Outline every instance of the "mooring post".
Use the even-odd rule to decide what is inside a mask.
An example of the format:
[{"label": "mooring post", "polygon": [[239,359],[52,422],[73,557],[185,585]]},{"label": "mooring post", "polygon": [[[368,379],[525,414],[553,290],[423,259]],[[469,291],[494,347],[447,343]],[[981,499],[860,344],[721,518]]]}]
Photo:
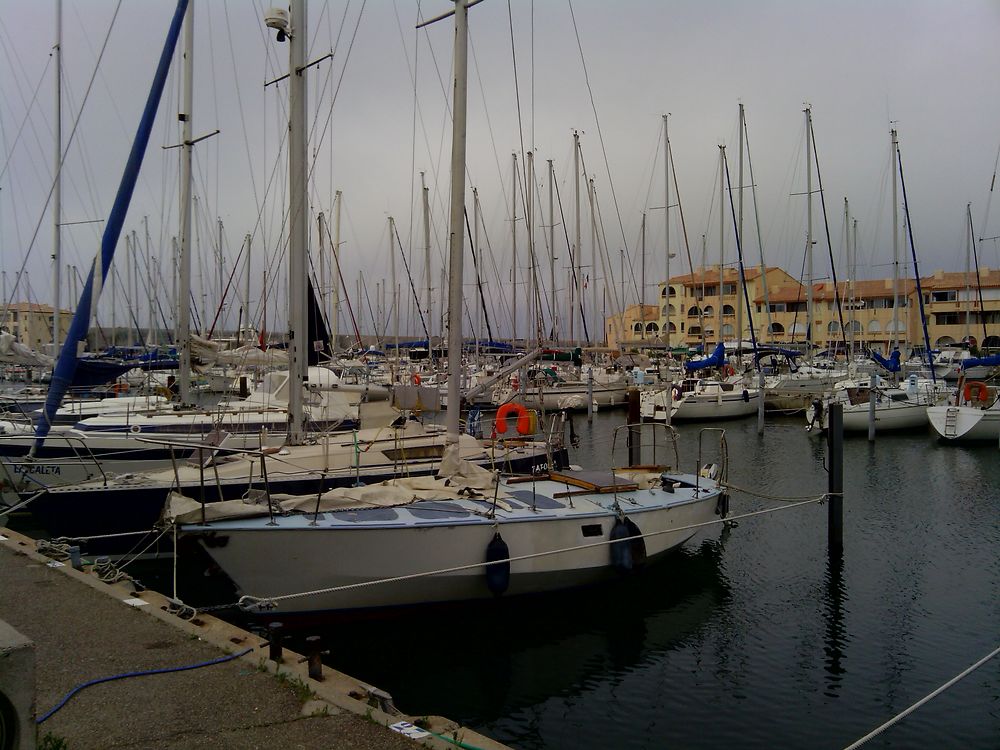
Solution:
[{"label": "mooring post", "polygon": [[279,664],[282,663],[282,646],[283,634],[282,636],[283,624],[280,622],[273,622],[268,625],[269,653],[269,659]]},{"label": "mooring post", "polygon": [[321,636],[310,636],[305,639],[307,646],[308,674],[311,679],[320,681],[323,679],[322,670],[323,668],[321,656]]},{"label": "mooring post", "polygon": [[762,435],[764,431],[764,400],[765,380],[763,372],[758,373],[758,402],[757,425],[757,431],[758,435]]},{"label": "mooring post", "polygon": [[591,367],[588,371],[587,405],[587,418],[589,424],[593,421],[593,368]]},{"label": "mooring post", "polygon": [[876,396],[875,389],[870,387],[869,394],[868,423],[868,440],[873,443],[875,439]]},{"label": "mooring post", "polygon": [[629,465],[634,466],[641,464],[641,431],[639,424],[641,420],[640,411],[640,391],[636,388],[630,388],[628,392],[628,410],[627,414]]},{"label": "mooring post", "polygon": [[831,403],[828,407],[828,416],[829,424],[827,436],[828,444],[828,546],[830,554],[841,554],[843,547],[843,405],[839,403]]}]

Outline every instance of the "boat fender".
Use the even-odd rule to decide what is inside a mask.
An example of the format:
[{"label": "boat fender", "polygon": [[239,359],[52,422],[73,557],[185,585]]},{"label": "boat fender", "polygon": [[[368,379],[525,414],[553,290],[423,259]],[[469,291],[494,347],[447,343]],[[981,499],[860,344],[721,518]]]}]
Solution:
[{"label": "boat fender", "polygon": [[750,396],[749,392],[745,387],[742,392],[742,398],[745,403],[749,403],[750,401]]},{"label": "boat fender", "polygon": [[609,536],[612,542],[610,546],[612,566],[622,572],[629,572],[644,563],[646,558],[646,547],[639,528],[631,519],[624,517],[617,520],[612,528]]},{"label": "boat fender", "polygon": [[715,513],[717,515],[724,519],[728,516],[729,510],[729,503],[730,499],[728,493],[722,491],[718,498]]},{"label": "boat fender", "polygon": [[[498,531],[486,548],[486,561],[495,563],[486,567],[486,583],[491,593],[495,596],[500,596],[508,589],[510,581],[510,564],[509,560],[510,554],[509,549]],[[507,562],[494,562],[503,560]]]},{"label": "boat fender", "polygon": [[138,434],[141,430],[140,426],[137,424],[133,424],[130,428],[130,432],[134,434]]}]

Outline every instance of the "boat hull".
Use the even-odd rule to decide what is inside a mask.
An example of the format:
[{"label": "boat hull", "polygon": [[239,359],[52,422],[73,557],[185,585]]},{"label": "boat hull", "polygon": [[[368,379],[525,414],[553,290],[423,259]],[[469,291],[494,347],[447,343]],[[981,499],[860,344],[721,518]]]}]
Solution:
[{"label": "boat hull", "polygon": [[927,417],[932,427],[940,438],[948,442],[957,442],[1000,441],[1000,409],[996,408],[984,409],[966,406],[939,406],[927,408]]},{"label": "boat hull", "polygon": [[[310,527],[307,516],[275,518],[272,527],[231,528],[225,523],[207,526],[184,526],[183,534],[198,536],[206,550],[243,593],[264,600],[293,593],[353,586],[348,589],[267,603],[268,614],[369,609],[494,598],[485,573],[486,548],[499,530],[512,558],[585,546],[568,552],[512,561],[506,596],[541,593],[598,583],[622,574],[613,563],[607,542],[616,517],[611,509],[600,512],[576,513],[562,517],[541,512],[532,519],[475,517],[423,526],[325,526],[323,518]],[[682,544],[696,532],[689,527],[717,519],[717,486],[690,501],[653,508],[628,511],[628,516],[644,534],[660,532],[645,538],[647,560],[655,559]],[[371,585],[375,581],[440,570],[451,572]],[[584,536],[583,528],[590,527],[590,535]]]}]

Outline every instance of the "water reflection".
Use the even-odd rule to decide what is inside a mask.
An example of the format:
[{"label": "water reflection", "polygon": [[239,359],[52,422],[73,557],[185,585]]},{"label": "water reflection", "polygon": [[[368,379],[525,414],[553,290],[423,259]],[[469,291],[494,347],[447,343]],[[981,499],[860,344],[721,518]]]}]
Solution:
[{"label": "water reflection", "polygon": [[595,679],[610,684],[662,653],[682,645],[710,619],[718,606],[729,598],[729,585],[720,568],[722,544],[717,537],[678,551],[645,570],[614,583],[575,592],[415,610],[382,620],[333,624],[320,632],[330,652],[329,665],[390,691],[401,708],[409,714],[439,713],[476,728],[556,696],[577,694]]},{"label": "water reflection", "polygon": [[826,637],[824,647],[825,658],[824,662],[827,675],[825,695],[834,698],[839,697],[843,676],[846,672],[844,665],[844,651],[846,636],[844,620],[844,610],[845,588],[843,578],[843,551],[830,551],[828,558],[826,581],[825,602]]}]

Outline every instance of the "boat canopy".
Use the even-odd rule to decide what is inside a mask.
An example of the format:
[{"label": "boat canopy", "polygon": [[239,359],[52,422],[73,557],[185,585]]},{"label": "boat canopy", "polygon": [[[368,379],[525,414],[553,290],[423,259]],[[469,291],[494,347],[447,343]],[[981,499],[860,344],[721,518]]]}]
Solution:
[{"label": "boat canopy", "polygon": [[979,358],[968,357],[962,361],[961,366],[963,370],[980,366],[991,367],[1000,366],[1000,354],[996,354],[985,357]]},{"label": "boat canopy", "polygon": [[687,372],[691,372],[712,367],[720,367],[726,364],[726,351],[725,344],[720,342],[710,356],[704,359],[685,362],[684,367]]},{"label": "boat canopy", "polygon": [[889,358],[884,357],[878,353],[873,351],[870,354],[871,358],[889,372],[893,373],[901,371],[901,352],[897,349],[890,354]]}]

